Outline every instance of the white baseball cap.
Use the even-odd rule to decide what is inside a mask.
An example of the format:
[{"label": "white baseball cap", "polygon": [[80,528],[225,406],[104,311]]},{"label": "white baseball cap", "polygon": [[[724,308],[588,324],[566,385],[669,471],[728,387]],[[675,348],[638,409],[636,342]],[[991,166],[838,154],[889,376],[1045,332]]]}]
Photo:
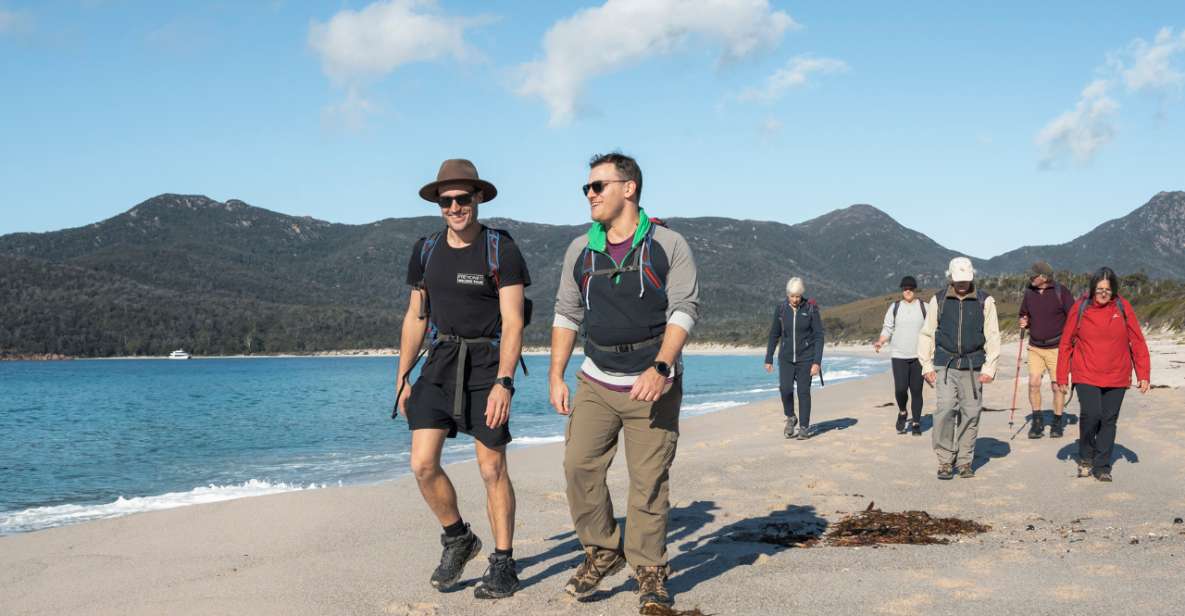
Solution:
[{"label": "white baseball cap", "polygon": [[955,257],[949,263],[946,275],[953,282],[971,282],[974,278],[974,270],[971,260],[966,257]]}]

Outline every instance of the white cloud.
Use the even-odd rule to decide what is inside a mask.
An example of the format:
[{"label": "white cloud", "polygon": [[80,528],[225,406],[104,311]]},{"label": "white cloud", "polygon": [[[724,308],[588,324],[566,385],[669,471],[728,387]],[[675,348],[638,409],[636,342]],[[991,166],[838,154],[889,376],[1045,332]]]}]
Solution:
[{"label": "white cloud", "polygon": [[338,84],[352,83],[389,74],[402,65],[450,57],[462,61],[475,55],[464,41],[465,30],[487,20],[450,17],[435,13],[436,0],[388,0],[373,3],[358,11],[342,9],[326,23],[311,22],[308,44],[320,55],[324,72]]},{"label": "white cloud", "polygon": [[322,112],[322,122],[324,126],[336,128],[355,133],[363,131],[370,116],[378,113],[380,109],[378,105],[361,94],[357,87],[349,87],[347,91],[346,99],[339,103],[327,106]]},{"label": "white cloud", "polygon": [[543,37],[544,58],[520,67],[523,77],[517,93],[524,96],[538,96],[548,106],[552,125],[567,124],[576,115],[586,81],[651,57],[676,51],[691,37],[701,37],[721,45],[719,62],[734,61],[776,45],[787,30],[799,27],[789,14],[771,9],[768,0],[607,0],[601,6],[585,9],[554,24]]},{"label": "white cloud", "polygon": [[1119,107],[1118,103],[1108,95],[1110,82],[1100,79],[1094,81],[1083,90],[1075,108],[1060,115],[1045,126],[1037,135],[1036,142],[1043,152],[1041,163],[1043,167],[1047,167],[1069,154],[1076,163],[1084,164],[1090,161],[1100,149],[1114,138],[1115,130],[1111,122],[1112,117]]},{"label": "white cloud", "polygon": [[26,12],[10,10],[0,7],[0,35],[24,31],[30,28],[32,24],[32,19]]},{"label": "white cloud", "polygon": [[1171,28],[1162,28],[1157,34],[1152,44],[1138,38],[1130,44],[1126,55],[1127,61],[1122,63],[1122,77],[1129,90],[1136,91],[1155,90],[1173,92],[1179,92],[1185,82],[1185,73],[1172,65],[1176,55],[1185,55],[1185,30],[1175,37]]},{"label": "white cloud", "polygon": [[790,59],[785,67],[779,69],[768,78],[763,88],[757,89],[748,89],[740,94],[739,100],[772,102],[780,98],[789,89],[805,86],[811,73],[830,74],[849,71],[849,65],[841,60],[829,58],[818,58],[810,56],[797,56]]},{"label": "white cloud", "polygon": [[475,58],[479,55],[464,42],[466,30],[490,22],[488,18],[451,17],[438,13],[436,0],[379,0],[359,10],[341,10],[325,23],[313,21],[310,25],[308,44],[320,57],[322,68],[333,84],[347,92],[345,100],[324,108],[322,115],[324,123],[356,131],[363,129],[367,117],[376,112],[378,106],[366,97],[362,90],[367,83],[387,76],[403,65],[451,58],[460,62]]}]

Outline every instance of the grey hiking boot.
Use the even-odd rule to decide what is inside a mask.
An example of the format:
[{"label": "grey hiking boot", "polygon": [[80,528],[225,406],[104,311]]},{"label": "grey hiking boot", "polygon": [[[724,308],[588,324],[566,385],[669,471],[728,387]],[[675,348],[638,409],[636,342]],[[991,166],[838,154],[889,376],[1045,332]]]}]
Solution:
[{"label": "grey hiking boot", "polygon": [[1093,468],[1092,463],[1079,461],[1077,465],[1077,478],[1083,478],[1091,476]]},{"label": "grey hiking boot", "polygon": [[474,558],[480,553],[482,545],[480,540],[469,528],[466,523],[466,534],[456,537],[441,536],[441,542],[444,547],[439,565],[431,576],[430,582],[433,587],[442,592],[452,589],[461,578],[466,563]]},{"label": "grey hiking boot", "polygon": [[797,418],[794,416],[790,416],[785,419],[784,437],[788,439],[793,438],[797,424]]},{"label": "grey hiking boot", "polygon": [[566,584],[565,591],[575,597],[581,599],[587,597],[596,591],[601,581],[621,570],[626,564],[624,556],[618,551],[591,546],[584,549],[585,558],[574,574]]},{"label": "grey hiking boot", "polygon": [[800,425],[797,429],[796,434],[796,440],[807,440],[810,436],[810,430],[809,426],[804,426]]},{"label": "grey hiking boot", "polygon": [[519,589],[520,585],[516,570],[516,562],[508,556],[502,554],[494,553],[489,556],[489,565],[478,584],[474,590],[474,597],[481,599],[499,599],[511,596]]},{"label": "grey hiking boot", "polygon": [[1061,438],[1064,434],[1064,426],[1065,420],[1064,415],[1054,415],[1053,419],[1050,423],[1050,429],[1049,438]]},{"label": "grey hiking boot", "polygon": [[1028,438],[1033,439],[1038,439],[1043,437],[1044,424],[1042,411],[1033,411],[1031,417],[1031,426],[1028,434]]},{"label": "grey hiking boot", "polygon": [[972,478],[976,475],[971,464],[963,464],[958,467],[958,476],[961,478]]},{"label": "grey hiking boot", "polygon": [[939,466],[937,473],[937,478],[941,480],[949,480],[954,478],[954,469],[952,464],[948,463],[944,463]]},{"label": "grey hiking boot", "polygon": [[666,587],[666,581],[670,571],[669,566],[663,565],[661,566],[641,566],[636,568],[635,575],[638,584],[639,600],[639,605],[642,609],[649,605],[656,605],[669,608],[674,603]]}]

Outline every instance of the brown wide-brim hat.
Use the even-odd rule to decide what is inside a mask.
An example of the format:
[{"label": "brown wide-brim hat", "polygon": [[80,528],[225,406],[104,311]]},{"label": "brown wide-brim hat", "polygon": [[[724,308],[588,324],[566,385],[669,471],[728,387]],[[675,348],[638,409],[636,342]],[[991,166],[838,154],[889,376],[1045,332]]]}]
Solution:
[{"label": "brown wide-brim hat", "polygon": [[464,159],[449,159],[442,163],[438,172],[436,181],[427,184],[420,189],[419,194],[425,200],[436,203],[439,197],[439,188],[444,185],[451,184],[470,184],[483,193],[483,202],[493,201],[497,194],[497,188],[490,182],[480,179],[476,167],[471,161]]}]

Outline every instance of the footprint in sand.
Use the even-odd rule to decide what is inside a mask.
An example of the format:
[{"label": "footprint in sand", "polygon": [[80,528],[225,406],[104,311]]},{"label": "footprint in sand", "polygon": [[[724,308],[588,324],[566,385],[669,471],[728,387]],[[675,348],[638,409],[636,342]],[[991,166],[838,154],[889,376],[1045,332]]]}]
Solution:
[{"label": "footprint in sand", "polygon": [[1077,603],[1096,596],[1097,592],[1088,587],[1080,585],[1061,585],[1052,588],[1051,593],[1056,601],[1067,603]]},{"label": "footprint in sand", "polygon": [[391,614],[398,616],[437,616],[441,613],[439,605],[426,603],[405,604],[401,603],[394,603],[386,607],[385,612]]},{"label": "footprint in sand", "polygon": [[886,602],[876,609],[879,612],[893,615],[910,616],[919,613],[921,607],[931,605],[935,601],[931,596],[923,594],[915,594],[913,596]]}]

